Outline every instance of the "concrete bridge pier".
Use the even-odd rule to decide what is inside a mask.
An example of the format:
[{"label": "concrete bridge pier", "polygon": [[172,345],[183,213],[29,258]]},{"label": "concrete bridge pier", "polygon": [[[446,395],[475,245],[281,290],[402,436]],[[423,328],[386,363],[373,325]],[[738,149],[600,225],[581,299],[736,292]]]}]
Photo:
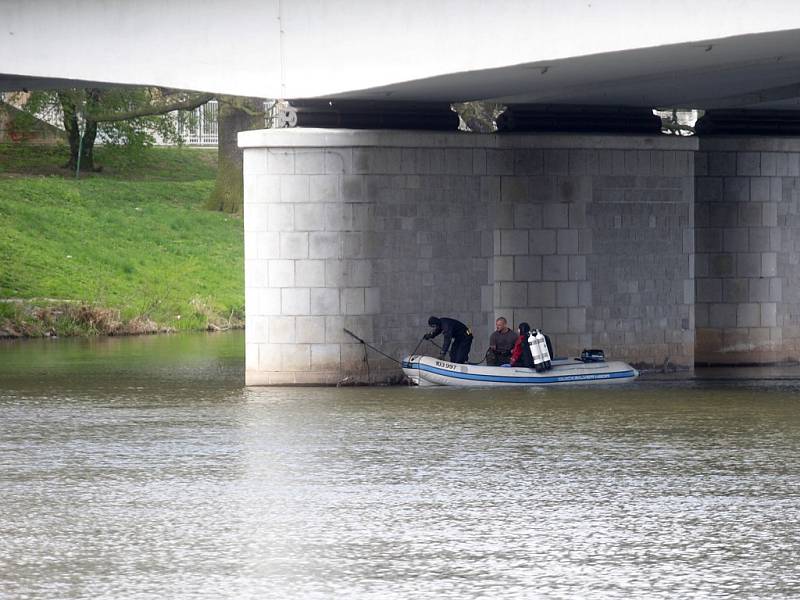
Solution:
[{"label": "concrete bridge pier", "polygon": [[700,137],[700,150],[696,156],[696,260],[697,300],[696,309],[697,339],[696,360],[698,364],[757,364],[796,360],[800,354],[800,248],[797,243],[800,220],[800,138],[750,136],[710,135]]},{"label": "concrete bridge pier", "polygon": [[472,326],[475,334],[472,359],[481,359],[496,315],[503,314],[514,324],[524,320],[549,332],[560,355],[575,355],[585,347],[600,346],[614,357],[640,364],[674,364],[690,367],[694,361],[694,139],[639,135],[491,134],[293,129],[246,132],[239,135],[245,154],[245,238],[248,384],[301,384],[391,380],[400,374],[397,364],[370,351],[368,364],[362,346],[343,332],[345,327],[396,358],[415,349],[430,314],[455,316]]}]

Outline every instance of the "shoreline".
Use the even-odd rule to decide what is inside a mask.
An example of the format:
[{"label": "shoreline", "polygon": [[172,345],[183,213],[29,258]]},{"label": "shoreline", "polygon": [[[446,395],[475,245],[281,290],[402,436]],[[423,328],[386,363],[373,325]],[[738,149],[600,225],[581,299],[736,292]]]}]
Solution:
[{"label": "shoreline", "polygon": [[[191,324],[184,327],[178,327],[159,321],[148,315],[142,314],[127,318],[122,316],[123,309],[111,308],[89,302],[63,299],[7,299],[0,299],[0,305],[14,306],[13,315],[0,316],[0,340],[12,340],[106,336],[113,337],[166,334],[176,333],[181,331],[210,332],[244,329],[245,323],[241,317],[232,313],[227,317],[206,310],[183,321]],[[180,322],[182,316],[177,314],[174,320]]]}]

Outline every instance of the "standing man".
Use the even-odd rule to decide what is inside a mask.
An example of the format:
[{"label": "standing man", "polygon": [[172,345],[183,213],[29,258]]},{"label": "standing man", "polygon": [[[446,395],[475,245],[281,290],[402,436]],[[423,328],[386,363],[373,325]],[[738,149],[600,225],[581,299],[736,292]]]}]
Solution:
[{"label": "standing man", "polygon": [[450,350],[450,362],[461,364],[467,362],[473,338],[472,333],[466,325],[455,319],[445,317],[439,318],[432,315],[428,321],[428,325],[432,327],[432,331],[424,335],[424,339],[430,340],[436,337],[440,334],[443,334],[443,343],[439,357],[440,360],[444,360],[449,348]]},{"label": "standing man", "polygon": [[487,366],[498,366],[510,363],[512,352],[518,336],[508,326],[507,319],[502,316],[496,319],[496,330],[490,335],[490,347],[486,354],[486,362]]}]

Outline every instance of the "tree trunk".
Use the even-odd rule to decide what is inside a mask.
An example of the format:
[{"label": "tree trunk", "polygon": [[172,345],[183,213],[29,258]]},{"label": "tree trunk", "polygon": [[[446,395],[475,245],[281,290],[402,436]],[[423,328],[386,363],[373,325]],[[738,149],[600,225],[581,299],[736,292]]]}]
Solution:
[{"label": "tree trunk", "polygon": [[209,209],[232,213],[241,213],[243,209],[243,152],[239,148],[237,142],[237,134],[241,131],[264,128],[263,100],[250,98],[238,98],[227,96],[218,96],[218,170],[215,187],[205,206]]},{"label": "tree trunk", "polygon": [[80,170],[91,171],[96,170],[93,159],[93,149],[97,133],[97,121],[86,119],[83,141],[81,139],[78,118],[78,109],[73,95],[59,92],[58,96],[63,112],[63,121],[68,140],[70,154],[69,159],[65,167],[75,172],[78,166],[78,157],[80,151]]}]

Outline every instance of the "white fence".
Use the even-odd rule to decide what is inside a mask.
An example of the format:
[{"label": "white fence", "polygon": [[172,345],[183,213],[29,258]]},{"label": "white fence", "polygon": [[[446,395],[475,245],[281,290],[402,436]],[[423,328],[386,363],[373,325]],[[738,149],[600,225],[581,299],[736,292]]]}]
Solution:
[{"label": "white fence", "polygon": [[[181,120],[178,124],[178,129],[184,143],[188,145],[207,146],[216,146],[218,142],[218,104],[217,100],[212,100],[191,112],[191,117],[186,123]],[[293,111],[286,102],[271,100],[265,100],[263,105],[264,111],[264,128],[293,126],[296,121],[293,117]]]},{"label": "white fence", "polygon": [[218,143],[218,102],[214,99],[192,111],[191,117],[187,123],[179,122],[179,131],[184,143],[188,145],[209,146],[216,146]]}]

